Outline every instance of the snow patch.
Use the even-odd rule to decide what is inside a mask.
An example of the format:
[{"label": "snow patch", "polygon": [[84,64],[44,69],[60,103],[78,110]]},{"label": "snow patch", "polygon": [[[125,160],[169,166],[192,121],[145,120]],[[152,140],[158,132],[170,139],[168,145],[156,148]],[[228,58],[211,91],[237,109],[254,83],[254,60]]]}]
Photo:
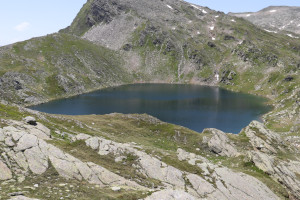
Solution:
[{"label": "snow patch", "polygon": [[277,31],[273,31],[265,29],[263,29],[267,32],[272,33],[277,33]]},{"label": "snow patch", "polygon": [[298,39],[299,37],[294,36],[291,34],[285,34],[288,36],[292,38],[294,38]]},{"label": "snow patch", "polygon": [[291,21],[287,24],[279,28],[281,30],[285,29],[286,27],[287,26],[288,26],[294,22],[294,20]]},{"label": "snow patch", "polygon": [[199,10],[201,10],[199,7],[192,4],[191,5],[191,6]]},{"label": "snow patch", "polygon": [[219,74],[215,74],[215,78],[216,78],[218,82],[219,80]]},{"label": "snow patch", "polygon": [[231,21],[232,22],[236,22],[233,18]]},{"label": "snow patch", "polygon": [[216,16],[215,17],[215,18],[219,18],[219,15],[218,15]]},{"label": "snow patch", "polygon": [[270,10],[272,11],[268,11],[271,13],[277,12],[277,10]]},{"label": "snow patch", "polygon": [[300,24],[298,24],[297,27],[300,27]]},{"label": "snow patch", "polygon": [[250,17],[251,15],[252,14],[247,14],[246,17]]},{"label": "snow patch", "polygon": [[174,9],[169,5],[166,6],[172,10]]},{"label": "snow patch", "polygon": [[212,36],[212,40],[215,41],[217,39],[213,37]]},{"label": "snow patch", "polygon": [[200,8],[201,7],[195,6],[197,5],[190,4],[191,6],[201,11],[205,14],[207,14],[207,10],[206,12],[205,10]]},{"label": "snow patch", "polygon": [[213,31],[215,27],[214,26],[212,26],[210,27],[208,28]]},{"label": "snow patch", "polygon": [[198,30],[197,34],[199,35],[200,33]]}]

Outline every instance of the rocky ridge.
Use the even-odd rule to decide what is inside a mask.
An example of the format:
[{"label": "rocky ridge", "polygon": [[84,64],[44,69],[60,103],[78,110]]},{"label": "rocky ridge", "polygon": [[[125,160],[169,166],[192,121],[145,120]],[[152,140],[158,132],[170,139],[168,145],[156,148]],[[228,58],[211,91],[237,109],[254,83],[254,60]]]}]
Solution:
[{"label": "rocky ridge", "polygon": [[233,16],[240,17],[241,17],[253,23],[254,24],[259,26],[268,32],[278,33],[284,31],[284,33],[290,37],[299,38],[298,34],[300,34],[300,28],[299,24],[300,24],[299,16],[300,7],[277,6],[271,6],[257,12],[237,13],[230,13],[228,14]]}]

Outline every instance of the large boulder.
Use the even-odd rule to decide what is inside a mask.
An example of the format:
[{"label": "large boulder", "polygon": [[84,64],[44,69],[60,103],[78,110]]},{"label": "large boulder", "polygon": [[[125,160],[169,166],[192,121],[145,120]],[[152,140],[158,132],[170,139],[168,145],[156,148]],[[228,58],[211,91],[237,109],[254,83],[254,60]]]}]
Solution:
[{"label": "large boulder", "polygon": [[31,116],[28,116],[24,118],[24,121],[29,124],[31,125],[35,125],[33,126],[37,125],[36,119],[35,118]]},{"label": "large boulder", "polygon": [[273,174],[274,172],[274,157],[266,154],[259,151],[250,151],[249,153],[248,151],[248,156],[251,161],[260,169],[265,172],[269,174]]},{"label": "large boulder", "polygon": [[234,157],[238,156],[240,155],[237,150],[234,144],[233,144],[225,133],[219,130],[211,128],[212,129],[207,129],[203,130],[206,132],[210,132],[213,135],[207,143],[210,150],[211,151],[221,156]]},{"label": "large boulder", "polygon": [[18,143],[17,142],[17,147],[14,149],[17,151],[21,151],[34,147],[38,145],[38,138],[34,135],[28,134],[24,134],[20,139]]},{"label": "large boulder", "polygon": [[42,153],[42,152],[38,146],[28,149],[24,152],[26,159],[27,159],[30,170],[35,174],[39,174],[39,175],[44,173],[48,168],[48,157]]},{"label": "large boulder", "polygon": [[248,137],[253,148],[265,153],[273,153],[273,154],[277,153],[277,151],[273,144],[276,144],[279,148],[282,141],[280,137],[277,133],[276,133],[268,129],[261,123],[257,121],[252,121],[249,126],[248,126],[244,129],[245,131],[246,136]]}]

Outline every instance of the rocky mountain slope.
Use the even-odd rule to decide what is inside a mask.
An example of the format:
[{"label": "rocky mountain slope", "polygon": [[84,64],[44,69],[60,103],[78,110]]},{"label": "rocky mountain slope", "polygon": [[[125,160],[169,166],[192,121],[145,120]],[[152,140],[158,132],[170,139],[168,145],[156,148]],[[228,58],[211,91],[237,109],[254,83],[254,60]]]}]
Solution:
[{"label": "rocky mountain slope", "polygon": [[78,94],[94,89],[109,86],[121,84],[132,81],[131,76],[121,67],[122,63],[121,58],[112,51],[104,47],[97,46],[73,36],[64,34],[54,34],[45,37],[37,38],[5,47],[0,50],[0,71],[1,76],[0,81],[0,92],[2,99],[21,104],[30,104],[52,99],[58,98],[62,96]]},{"label": "rocky mountain slope", "polygon": [[[299,77],[300,63],[300,41],[285,34],[269,32],[259,28],[246,20],[178,0],[88,0],[71,25],[58,33],[14,44],[0,48],[0,96],[2,100],[0,106],[0,172],[0,199],[21,199],[25,196],[41,199],[96,199],[100,197],[104,199],[270,199],[300,199],[299,189],[300,107],[300,81]],[[58,116],[35,112],[21,107],[25,105],[34,104],[78,94],[101,88],[137,82],[187,83],[213,85],[268,97],[275,110],[264,116],[264,124],[254,121],[237,135],[227,134],[215,129],[208,129],[200,134],[185,128],[165,123],[146,115],[129,115],[115,114],[100,116]],[[38,122],[30,121],[23,119],[29,115],[34,116]],[[219,80],[215,77],[216,73],[220,76]]]},{"label": "rocky mountain slope", "polygon": [[288,36],[292,37],[299,38],[299,36],[295,34],[300,34],[300,7],[277,6],[271,6],[257,12],[239,13],[229,13],[229,15],[239,17],[241,17],[247,20],[269,32],[273,32],[275,33],[283,31],[287,31],[289,32],[296,33],[294,34],[289,33],[285,33],[289,35]]}]

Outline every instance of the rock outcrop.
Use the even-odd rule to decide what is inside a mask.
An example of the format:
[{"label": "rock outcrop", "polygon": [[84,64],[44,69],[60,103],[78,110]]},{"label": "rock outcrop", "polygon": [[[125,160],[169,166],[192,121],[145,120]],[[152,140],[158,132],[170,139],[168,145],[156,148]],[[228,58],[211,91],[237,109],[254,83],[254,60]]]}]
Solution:
[{"label": "rock outcrop", "polygon": [[[200,168],[203,172],[204,180],[203,178],[192,175],[187,176],[189,181],[193,186],[197,193],[202,197],[207,197],[207,199],[234,199],[238,197],[244,199],[280,199],[275,195],[273,194],[271,190],[258,180],[246,174],[234,172],[227,168],[218,166],[210,162],[205,158],[201,156],[192,154],[185,151],[181,149],[178,149],[178,156],[179,160],[183,160],[188,161],[189,164],[197,163],[196,166]],[[215,182],[215,188],[209,181],[213,178]]]},{"label": "rock outcrop", "polygon": [[[73,140],[77,138],[83,138],[87,146],[97,151],[101,155],[105,155],[112,154],[116,157],[120,156],[126,153],[132,154],[138,157],[138,165],[135,166],[137,172],[145,175],[150,178],[157,179],[161,181],[167,185],[172,186],[173,190],[169,190],[158,194],[167,195],[166,198],[173,195],[182,195],[182,198],[192,198],[192,196],[197,198],[220,199],[232,199],[236,198],[249,199],[278,199],[278,197],[268,188],[262,183],[256,179],[248,175],[241,173],[236,173],[226,168],[217,166],[211,163],[206,159],[198,155],[190,153],[178,148],[178,159],[182,161],[188,161],[189,164],[198,166],[203,172],[201,176],[184,171],[179,170],[136,148],[140,148],[131,144],[124,144],[118,143],[99,137],[90,137],[82,134],[77,136]],[[177,193],[176,190],[182,190],[186,188],[191,196],[184,196],[187,194],[181,192]],[[216,188],[211,182],[213,179],[216,184]],[[187,185],[186,179],[191,185]],[[158,198],[155,194],[152,198]]]},{"label": "rock outcrop", "polygon": [[156,192],[151,195],[144,200],[148,200],[182,200],[194,200],[199,199],[191,195],[184,191],[178,190],[161,190],[163,191]]},{"label": "rock outcrop", "polygon": [[247,152],[249,160],[252,162],[260,169],[271,176],[274,180],[278,181],[284,185],[290,192],[291,198],[296,198],[296,199],[300,197],[300,179],[298,175],[300,170],[299,171],[300,161],[290,159],[287,161],[276,156],[278,153],[287,154],[287,155],[292,154],[290,149],[284,148],[284,146],[287,146],[278,134],[267,129],[263,124],[256,121],[252,121],[249,126],[245,128],[245,133],[250,140],[250,142],[254,150]]},{"label": "rock outcrop", "polygon": [[[69,154],[65,153],[58,148],[46,142],[45,137],[50,141],[50,136],[48,136],[48,129],[41,124],[38,124],[38,128],[35,126],[28,126],[22,123],[23,122],[11,121],[9,122],[15,126],[8,126],[1,129],[5,140],[9,137],[12,141],[13,145],[9,145],[5,143],[4,147],[1,148],[3,161],[0,161],[0,170],[1,168],[0,180],[7,180],[13,178],[12,172],[18,177],[28,174],[30,172],[37,175],[41,175],[47,171],[50,163],[61,176],[67,179],[87,180],[90,183],[102,186],[119,186],[143,190],[147,189],[132,181],[128,180],[116,174],[115,174],[104,168],[91,162],[83,162]],[[12,168],[10,169],[6,166],[8,165]],[[38,129],[39,134],[36,133]]]},{"label": "rock outcrop", "polygon": [[234,144],[231,142],[226,134],[226,133],[216,129],[205,129],[204,132],[208,132],[212,134],[212,137],[209,139],[205,137],[203,140],[207,143],[210,150],[211,151],[221,156],[234,157],[240,155],[237,150]]},{"label": "rock outcrop", "polygon": [[37,125],[36,120],[34,117],[28,116],[24,118],[24,121],[29,124],[32,125]]},{"label": "rock outcrop", "polygon": [[[245,131],[246,135],[250,140],[251,145],[256,149],[257,149],[262,152],[269,153],[277,153],[277,150],[272,146],[275,144],[280,145],[281,141],[282,141],[280,137],[277,133],[271,131],[265,128],[264,125],[256,121],[254,121],[250,123],[250,125],[245,128]],[[277,146],[277,148],[280,148],[280,146]]]},{"label": "rock outcrop", "polygon": [[[0,149],[2,153],[0,159],[0,168],[3,173],[0,174],[0,181],[21,180],[30,174],[40,176],[46,173],[50,168],[55,170],[59,176],[67,180],[85,181],[102,188],[112,188],[116,192],[123,190],[151,191],[155,192],[146,199],[160,198],[165,199],[261,199],[272,200],[280,198],[262,182],[247,174],[229,169],[220,163],[216,164],[205,157],[195,153],[191,153],[181,148],[177,148],[177,158],[181,165],[189,165],[196,173],[181,169],[176,162],[165,162],[155,154],[145,151],[142,146],[132,143],[120,143],[102,137],[83,134],[74,135],[68,132],[68,139],[71,143],[84,145],[99,156],[108,157],[118,165],[125,164],[128,156],[134,161],[130,166],[134,173],[150,180],[156,180],[160,183],[159,187],[151,188],[139,184],[141,180],[124,178],[121,174],[117,174],[102,166],[90,161],[83,161],[55,146],[55,142],[62,139],[52,138],[50,130],[38,122],[35,126],[22,121],[5,120],[6,126],[0,129]],[[237,141],[238,135],[229,136],[222,132],[215,129],[209,129],[205,130],[206,137],[199,144],[201,148],[208,148],[210,155],[218,157],[214,154],[230,157],[232,159],[240,159],[240,156],[245,156],[261,170],[286,187],[294,199],[299,197],[299,161],[293,160],[285,161],[275,156],[283,150],[285,144],[279,135],[269,130],[261,123],[254,121],[242,131],[246,132],[243,137],[247,137],[249,140],[247,148],[253,147],[249,152],[246,148],[239,148],[232,140],[233,137]],[[273,144],[278,145],[273,148]]]},{"label": "rock outcrop", "polygon": [[10,200],[39,200],[39,199],[24,197],[26,196],[17,196],[9,199]]},{"label": "rock outcrop", "polygon": [[1,171],[0,175],[0,179],[1,181],[6,180],[8,180],[12,178],[12,174],[10,170],[5,163],[3,163],[0,159],[0,171]]}]

